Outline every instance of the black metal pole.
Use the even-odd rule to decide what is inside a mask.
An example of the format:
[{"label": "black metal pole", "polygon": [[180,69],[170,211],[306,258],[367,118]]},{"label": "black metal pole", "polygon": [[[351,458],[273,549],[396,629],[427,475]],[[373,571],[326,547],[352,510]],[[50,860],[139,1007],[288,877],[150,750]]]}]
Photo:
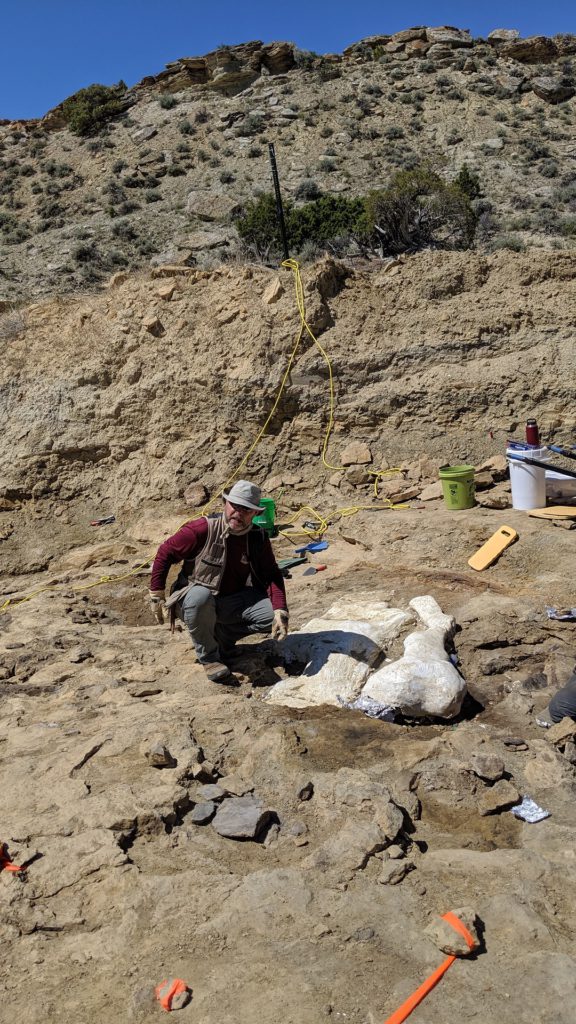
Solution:
[{"label": "black metal pole", "polygon": [[277,214],[282,240],[284,256],[285,261],[289,259],[289,254],[287,236],[281,193],[275,155],[274,144],[269,142],[269,154],[275,193],[276,206]]}]

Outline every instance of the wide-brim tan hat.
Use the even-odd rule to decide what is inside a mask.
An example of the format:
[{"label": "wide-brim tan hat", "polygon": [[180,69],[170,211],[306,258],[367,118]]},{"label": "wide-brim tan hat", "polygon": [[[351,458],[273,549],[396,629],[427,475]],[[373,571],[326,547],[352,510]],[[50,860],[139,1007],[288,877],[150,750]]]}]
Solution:
[{"label": "wide-brim tan hat", "polygon": [[223,492],[223,498],[234,504],[242,506],[255,511],[263,512],[264,508],[260,505],[261,495],[261,489],[256,485],[245,480],[240,480],[235,483],[228,493]]}]

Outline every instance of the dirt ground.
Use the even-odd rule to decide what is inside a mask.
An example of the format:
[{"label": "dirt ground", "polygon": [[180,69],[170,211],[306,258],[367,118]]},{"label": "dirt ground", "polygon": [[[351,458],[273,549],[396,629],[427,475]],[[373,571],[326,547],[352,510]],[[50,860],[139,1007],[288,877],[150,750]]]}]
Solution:
[{"label": "dirt ground", "polygon": [[[262,636],[242,644],[235,690],[208,683],[185,634],[155,624],[147,604],[149,560],[160,542],[199,510],[235,471],[272,407],[298,328],[291,275],[261,267],[173,268],[168,283],[146,273],[115,282],[105,292],[37,303],[24,310],[0,363],[0,545],[3,575],[0,584],[0,839],[23,874],[0,869],[1,1019],[22,1024],[141,1022],[163,1015],[152,990],[165,977],[182,977],[194,994],[180,1018],[193,1024],[319,1024],[330,1018],[348,1024],[383,1022],[445,957],[423,931],[447,911],[471,908],[482,944],[475,955],[457,962],[411,1018],[423,1024],[572,1024],[576,992],[574,937],[576,746],[536,724],[554,692],[567,681],[576,663],[576,626],[548,618],[546,607],[576,607],[575,532],[511,509],[504,454],[507,439],[535,414],[546,440],[570,441],[574,430],[574,253],[422,253],[377,273],[326,259],[304,272],[307,318],[332,360],[336,415],[322,464],[328,416],[328,365],[307,336],[268,429],[242,472],[275,497],[283,534],[273,541],[278,559],[292,556],[302,519],[324,514],[330,521],[324,572],[304,577],[302,565],[286,580],[293,631],[340,600],[384,601],[403,610],[414,597],[431,594],[456,623],[452,650],[468,689],[457,718],[381,721],[335,706],[298,710],[267,703],[268,690],[287,673],[281,646]],[[255,840],[228,839],[209,821],[197,823],[211,794],[225,807],[238,797],[260,802],[263,818]],[[477,506],[452,513],[438,495],[438,467],[449,461],[475,465]],[[466,560],[503,524],[520,535],[491,568],[476,574]],[[550,816],[534,825],[518,820],[508,808],[523,795],[532,797]],[[401,653],[405,630],[385,650],[391,658]],[[114,513],[115,522],[95,528],[90,521]],[[333,510],[368,506],[344,518]]]},{"label": "dirt ground", "polygon": [[[149,1021],[162,1012],[152,997],[152,987],[168,975],[186,979],[194,994],[181,1019],[200,1023],[346,1020],[367,1024],[384,1020],[441,961],[443,954],[422,934],[425,927],[445,911],[469,905],[479,917],[484,941],[477,956],[456,962],[413,1019],[454,1024],[464,1016],[500,1024],[571,1021],[575,993],[571,893],[576,879],[573,764],[552,745],[535,719],[576,661],[574,625],[548,620],[545,605],[576,605],[572,533],[512,510],[473,509],[451,514],[438,500],[424,508],[361,514],[327,531],[326,572],[307,578],[297,566],[287,584],[294,629],[341,597],[371,595],[401,606],[417,594],[431,594],[459,623],[453,644],[470,693],[457,720],[378,722],[358,713],[327,707],[298,712],[265,704],[266,689],[285,673],[279,649],[266,637],[245,643],[235,691],[209,684],[196,664],[187,637],[150,623],[144,575],[77,592],[75,587],[127,571],[147,554],[145,545],[125,536],[147,532],[139,522],[118,522],[97,532],[110,551],[83,543],[55,520],[32,514],[19,539],[21,555],[30,542],[62,552],[61,567],[13,579],[13,599],[55,582],[55,587],[3,614],[0,757],[3,801],[2,836],[15,860],[30,864],[24,876],[0,872],[3,913],[2,1003],[6,1021]],[[233,841],[190,819],[203,782],[238,776],[274,814],[258,842]],[[470,760],[476,752],[496,754],[504,762],[505,778],[552,814],[533,826],[518,820],[507,810],[480,816],[478,803],[489,784],[471,771]],[[478,545],[504,522],[518,529],[519,539],[486,573],[474,573],[465,562]],[[381,849],[365,836],[375,814],[375,787],[402,809],[402,824],[394,843]],[[144,750],[160,738],[177,761],[175,767],[151,768]],[[381,881],[391,863],[407,865],[397,885]],[[281,537],[273,543],[279,559],[293,551]],[[173,519],[158,517],[159,536],[169,529]],[[308,782],[314,789],[308,801],[298,797]]]}]

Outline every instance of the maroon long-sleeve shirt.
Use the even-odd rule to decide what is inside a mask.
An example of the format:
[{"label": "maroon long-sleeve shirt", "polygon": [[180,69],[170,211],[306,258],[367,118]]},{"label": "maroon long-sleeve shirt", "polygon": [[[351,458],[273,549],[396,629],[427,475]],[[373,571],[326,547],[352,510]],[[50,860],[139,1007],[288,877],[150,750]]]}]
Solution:
[{"label": "maroon long-sleeve shirt", "polygon": [[[194,559],[205,545],[208,532],[208,523],[204,517],[187,523],[160,545],[154,560],[151,577],[150,590],[157,591],[165,589],[166,580],[171,566],[186,559]],[[226,564],[218,593],[223,596],[238,592],[246,586],[250,572],[247,550],[247,535],[236,536],[229,533],[226,539]],[[258,575],[265,586],[274,610],[287,609],[286,594],[283,576],[276,562],[268,536],[264,537],[260,552]]]}]

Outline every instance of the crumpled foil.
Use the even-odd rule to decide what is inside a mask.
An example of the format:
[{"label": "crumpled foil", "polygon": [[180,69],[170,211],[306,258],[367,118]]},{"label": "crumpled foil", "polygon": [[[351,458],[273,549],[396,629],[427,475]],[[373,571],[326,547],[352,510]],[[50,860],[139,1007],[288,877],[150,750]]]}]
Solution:
[{"label": "crumpled foil", "polygon": [[555,607],[545,606],[545,610],[549,619],[559,620],[560,621],[576,621],[576,608],[564,609],[559,609]]},{"label": "crumpled foil", "polygon": [[369,697],[360,695],[354,702],[348,703],[343,700],[339,697],[337,698],[341,706],[349,710],[358,710],[372,718],[389,722],[394,722],[396,715],[396,709],[386,705],[381,704],[377,701]]},{"label": "crumpled foil", "polygon": [[511,812],[518,818],[530,823],[535,823],[544,819],[550,816],[550,812],[540,807],[535,801],[528,797],[523,797],[521,803],[512,807]]}]

